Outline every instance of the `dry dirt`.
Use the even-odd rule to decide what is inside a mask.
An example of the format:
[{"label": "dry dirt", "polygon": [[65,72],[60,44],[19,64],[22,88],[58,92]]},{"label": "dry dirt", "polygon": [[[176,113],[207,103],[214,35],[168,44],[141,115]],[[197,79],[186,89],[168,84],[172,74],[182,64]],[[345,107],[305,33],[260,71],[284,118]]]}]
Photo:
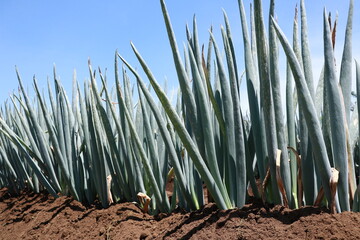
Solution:
[{"label": "dry dirt", "polygon": [[208,204],[200,210],[188,213],[179,210],[170,214],[163,214],[156,216],[145,214],[133,203],[114,204],[105,210],[95,206],[87,207],[68,197],[62,197],[55,199],[47,194],[24,193],[16,197],[10,196],[6,189],[1,189],[0,194],[0,239],[139,239],[276,239],[360,239],[360,213],[354,213],[348,212],[331,215],[328,210],[322,208],[306,207],[295,210],[287,209],[281,206],[264,206],[261,202],[254,200],[242,209],[237,209],[224,211],[219,209],[212,203]]}]

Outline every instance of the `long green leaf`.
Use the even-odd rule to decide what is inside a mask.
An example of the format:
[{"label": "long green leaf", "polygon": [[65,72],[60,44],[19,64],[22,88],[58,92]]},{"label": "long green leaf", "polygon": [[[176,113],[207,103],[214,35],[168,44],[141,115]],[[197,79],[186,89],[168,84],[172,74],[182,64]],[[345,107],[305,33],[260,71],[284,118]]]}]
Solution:
[{"label": "long green leaf", "polygon": [[[300,146],[302,150],[302,158],[301,165],[302,169],[307,169],[306,171],[302,171],[302,177],[304,186],[305,204],[313,204],[315,200],[317,191],[316,186],[315,169],[313,155],[313,148],[310,142],[309,136],[308,129],[305,118],[303,115],[303,111],[299,110]],[[313,81],[312,66],[308,40],[307,20],[304,0],[301,0],[300,4],[301,16],[301,45],[302,65],[305,78],[309,91],[313,100],[314,100],[314,92]],[[299,109],[303,108],[303,103],[299,100]]]},{"label": "long green leaf", "polygon": [[349,126],[350,116],[351,93],[352,83],[352,65],[353,61],[352,56],[352,39],[353,19],[353,15],[354,1],[350,0],[346,29],[343,54],[341,63],[340,78],[340,82],[342,93],[344,100],[346,119]]},{"label": "long green leaf", "polygon": [[348,187],[349,189],[348,168],[346,140],[345,125],[346,119],[345,119],[341,96],[336,75],[336,71],[334,63],[334,56],[330,30],[326,12],[324,10],[324,48],[325,70],[325,84],[327,84],[328,94],[327,100],[329,104],[331,135],[333,147],[333,152],[335,168],[339,171],[338,193],[341,209],[343,211],[350,211],[349,200],[349,194]]},{"label": "long green leaf", "polygon": [[225,50],[229,72],[230,87],[231,91],[231,96],[233,104],[234,134],[235,139],[236,173],[236,206],[240,208],[245,204],[246,194],[246,156],[244,138],[244,133],[242,117],[241,109],[240,105],[239,82],[237,78],[235,55],[234,50],[231,39],[230,26],[228,22],[226,14],[224,12],[227,30],[226,33],[222,28],[222,33]]},{"label": "long green leaf", "polygon": [[[286,68],[287,73],[286,92],[286,105],[288,136],[288,146],[297,149],[296,142],[295,116],[294,102],[293,100],[294,88],[293,79],[291,71],[289,64],[287,64],[287,70]],[[293,207],[298,208],[298,192],[297,188],[298,184],[297,179],[297,174],[298,170],[297,166],[296,157],[292,150],[289,154],[290,159],[291,181],[293,200]],[[298,40],[297,7],[294,19],[293,30],[293,48],[295,52],[298,47]]]},{"label": "long green leaf", "polygon": [[261,106],[263,109],[264,123],[266,127],[265,129],[268,152],[269,164],[271,175],[271,184],[273,191],[273,200],[276,204],[281,202],[280,194],[276,180],[276,168],[275,164],[278,146],[277,145],[276,127],[275,118],[273,96],[271,83],[270,78],[270,72],[268,47],[268,42],[266,36],[263,16],[262,13],[262,1],[258,0],[254,0],[254,4],[256,35],[257,48],[258,54],[258,61],[260,82],[260,86]]},{"label": "long green leaf", "polygon": [[236,198],[237,194],[236,183],[236,151],[235,140],[234,123],[233,106],[233,102],[231,96],[230,88],[226,74],[220,51],[214,37],[212,33],[210,33],[214,46],[215,53],[218,72],[221,90],[222,104],[222,108],[224,112],[224,118],[226,126],[226,151],[227,155],[225,165],[226,174],[225,177],[228,183],[227,183],[230,189],[230,197],[234,205]]},{"label": "long green leaf", "polygon": [[164,0],[160,0],[161,6],[166,27],[168,35],[169,40],[173,54],[174,62],[176,68],[178,79],[183,96],[183,100],[186,106],[187,115],[192,116],[192,121],[190,121],[191,126],[195,134],[196,141],[200,149],[200,154],[204,154],[203,138],[198,118],[195,100],[189,85],[190,79],[189,79],[181,60],[176,41],[174,32],[173,32],[171,24],[169,15]]},{"label": "long green leaf", "polygon": [[[260,176],[261,180],[263,181],[265,177],[266,171],[266,167],[264,164],[266,153],[266,142],[264,138],[262,138],[261,128],[262,126],[260,117],[259,100],[259,94],[256,69],[253,55],[251,49],[250,40],[248,34],[248,30],[244,8],[242,0],[238,0],[241,19],[243,35],[244,49],[244,55],[246,71],[248,100],[250,112],[250,116],[252,125],[257,127],[253,128],[253,132],[254,140],[256,147],[256,154]],[[253,46],[256,47],[256,45]]]},{"label": "long green leaf", "polygon": [[291,192],[291,188],[290,167],[288,162],[289,158],[287,148],[287,143],[285,138],[286,134],[286,130],[283,117],[284,117],[282,108],[281,95],[280,80],[280,76],[278,62],[278,57],[279,53],[277,40],[276,33],[270,18],[274,17],[275,7],[275,1],[271,0],[270,4],[269,23],[269,47],[270,45],[269,54],[269,62],[271,82],[273,102],[274,102],[275,121],[276,125],[276,136],[278,144],[278,147],[281,151],[280,168],[281,176],[286,192],[288,201],[291,207],[293,204],[293,200]]}]

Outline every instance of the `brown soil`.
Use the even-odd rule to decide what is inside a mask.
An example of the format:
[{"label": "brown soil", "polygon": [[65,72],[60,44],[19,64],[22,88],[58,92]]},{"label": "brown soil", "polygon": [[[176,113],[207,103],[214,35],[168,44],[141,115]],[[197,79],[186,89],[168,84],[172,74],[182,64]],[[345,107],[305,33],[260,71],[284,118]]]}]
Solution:
[{"label": "brown soil", "polygon": [[241,210],[237,209],[224,211],[219,209],[213,204],[208,204],[202,209],[196,212],[186,213],[179,210],[175,213],[152,216],[145,214],[133,203],[124,203],[113,205],[106,209],[100,209],[95,206],[87,207],[68,197],[61,197],[56,199],[46,194],[38,194],[24,193],[17,197],[11,197],[5,188],[0,193],[0,239],[139,239],[276,239],[360,239],[360,213],[354,213],[348,212],[331,215],[326,209],[311,207],[307,207],[296,210],[287,209],[281,206],[266,206],[255,200],[248,204]]}]

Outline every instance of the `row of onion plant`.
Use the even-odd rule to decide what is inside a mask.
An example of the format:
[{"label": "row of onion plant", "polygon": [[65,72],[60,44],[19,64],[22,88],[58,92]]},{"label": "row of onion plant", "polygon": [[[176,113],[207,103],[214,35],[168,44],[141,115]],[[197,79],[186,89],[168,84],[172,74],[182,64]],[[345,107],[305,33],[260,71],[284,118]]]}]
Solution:
[{"label": "row of onion plant", "polygon": [[[150,202],[150,213],[169,212],[178,207],[190,210],[198,209],[207,201],[215,201],[219,208],[224,209],[243,206],[250,195],[264,201],[296,208],[305,205],[326,205],[334,212],[353,210],[360,211],[359,171],[358,122],[359,105],[353,106],[350,97],[360,91],[360,69],[357,63],[357,91],[352,92],[352,37],[354,0],[350,1],[340,73],[337,78],[334,55],[336,24],[332,25],[325,9],[323,14],[324,66],[318,81],[314,81],[308,35],[306,13],[304,0],[300,1],[300,34],[298,27],[298,16],[296,8],[291,45],[275,20],[275,0],[270,0],[269,24],[266,29],[261,0],[255,0],[250,9],[250,27],[242,0],[238,0],[244,46],[235,46],[229,21],[224,11],[224,27],[220,28],[222,39],[221,43],[216,40],[211,29],[207,49],[199,44],[197,23],[194,16],[192,31],[186,26],[187,41],[182,52],[179,48],[164,0],[160,1],[179,85],[176,105],[171,102],[144,59],[132,42],[131,47],[143,71],[139,71],[119,53],[115,53],[115,87],[109,87],[107,75],[93,70],[89,60],[89,79],[81,88],[74,72],[72,98],[68,98],[54,67],[54,89],[49,82],[46,94],[40,89],[34,76],[33,84],[35,96],[31,97],[23,85],[20,75],[16,69],[20,88],[0,109],[0,187],[6,187],[13,192],[29,189],[36,192],[46,189],[52,196],[69,195],[82,202],[92,203],[98,198],[104,207],[119,201],[138,201],[146,210]],[[281,79],[279,67],[279,49],[285,51],[287,68],[286,81]],[[248,115],[241,110],[240,97],[244,76],[249,106]],[[242,47],[245,66],[239,66],[236,51]],[[286,83],[286,93],[281,92],[280,85]]]}]

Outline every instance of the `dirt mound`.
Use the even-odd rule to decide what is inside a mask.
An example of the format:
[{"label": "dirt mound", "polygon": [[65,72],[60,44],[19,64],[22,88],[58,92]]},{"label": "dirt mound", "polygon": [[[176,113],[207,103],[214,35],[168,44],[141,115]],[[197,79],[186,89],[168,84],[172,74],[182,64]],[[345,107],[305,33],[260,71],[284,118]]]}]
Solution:
[{"label": "dirt mound", "polygon": [[331,215],[326,209],[307,207],[295,210],[287,209],[281,206],[264,206],[261,202],[254,200],[242,209],[237,209],[224,211],[219,209],[213,204],[208,204],[200,210],[188,213],[179,210],[173,213],[154,216],[142,213],[140,209],[133,203],[124,203],[113,205],[106,209],[101,209],[95,206],[87,207],[68,197],[62,197],[55,199],[47,194],[40,194],[24,193],[17,197],[11,197],[5,189],[1,189],[0,194],[0,239],[139,239],[276,239],[360,239],[360,213],[354,213],[348,212]]}]

